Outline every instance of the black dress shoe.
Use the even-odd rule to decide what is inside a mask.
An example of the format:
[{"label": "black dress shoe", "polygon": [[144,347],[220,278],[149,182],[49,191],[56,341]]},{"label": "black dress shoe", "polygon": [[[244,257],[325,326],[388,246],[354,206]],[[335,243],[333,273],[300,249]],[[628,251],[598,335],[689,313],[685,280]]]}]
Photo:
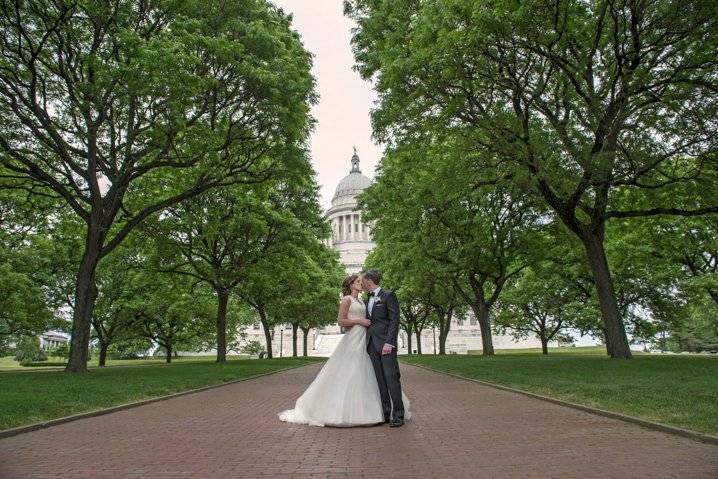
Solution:
[{"label": "black dress shoe", "polygon": [[399,427],[403,425],[404,424],[404,420],[402,419],[394,419],[389,422],[389,426],[392,427]]}]

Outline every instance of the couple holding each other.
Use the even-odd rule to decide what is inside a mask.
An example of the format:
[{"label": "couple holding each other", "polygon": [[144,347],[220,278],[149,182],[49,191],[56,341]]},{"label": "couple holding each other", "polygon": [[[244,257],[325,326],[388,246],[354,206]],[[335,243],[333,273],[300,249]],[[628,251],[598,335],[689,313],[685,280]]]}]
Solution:
[{"label": "couple holding each other", "polygon": [[[294,409],[281,412],[278,416],[282,421],[320,426],[357,426],[389,423],[391,427],[401,426],[410,416],[408,398],[401,392],[400,375],[397,357],[397,338],[399,327],[399,306],[395,293],[379,287],[381,276],[377,270],[370,269],[362,273],[349,275],[342,284],[342,294],[337,323],[348,330],[314,380],[296,402]],[[362,290],[370,292],[366,306],[359,296]]]}]

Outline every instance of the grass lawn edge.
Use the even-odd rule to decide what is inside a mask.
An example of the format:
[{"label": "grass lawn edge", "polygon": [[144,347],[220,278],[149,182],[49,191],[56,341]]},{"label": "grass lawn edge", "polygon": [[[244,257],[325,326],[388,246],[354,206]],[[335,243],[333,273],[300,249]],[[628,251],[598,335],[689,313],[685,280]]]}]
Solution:
[{"label": "grass lawn edge", "polygon": [[685,437],[706,443],[718,445],[718,436],[682,428],[652,421],[638,417],[612,411],[571,402],[548,396],[542,395],[527,391],[482,380],[472,378],[436,369],[423,365],[408,363],[403,363],[409,366],[412,366],[452,377],[458,379],[472,382],[502,390],[519,394],[560,405],[602,416],[620,420],[663,432]]},{"label": "grass lawn edge", "polygon": [[287,367],[271,371],[261,373],[246,377],[201,387],[178,392],[167,395],[155,397],[109,407],[75,414],[7,429],[0,430],[0,439],[54,426],[82,419],[104,415],[149,404],[155,402],[166,400],[181,396],[200,392],[258,378],[269,375],[293,369],[309,366],[316,363],[311,363]]}]

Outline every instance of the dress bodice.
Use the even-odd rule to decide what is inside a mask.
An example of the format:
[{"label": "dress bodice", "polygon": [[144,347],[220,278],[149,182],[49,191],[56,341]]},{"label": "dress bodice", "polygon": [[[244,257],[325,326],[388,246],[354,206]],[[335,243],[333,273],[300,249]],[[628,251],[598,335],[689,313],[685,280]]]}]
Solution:
[{"label": "dress bodice", "polygon": [[347,314],[347,319],[364,319],[366,316],[366,311],[364,303],[360,299],[356,299],[350,296],[351,302]]}]

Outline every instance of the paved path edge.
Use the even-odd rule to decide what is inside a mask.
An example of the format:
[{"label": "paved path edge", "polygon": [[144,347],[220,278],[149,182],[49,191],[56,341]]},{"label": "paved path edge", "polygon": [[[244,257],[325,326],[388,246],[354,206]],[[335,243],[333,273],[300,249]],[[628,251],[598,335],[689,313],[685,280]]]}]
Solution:
[{"label": "paved path edge", "polygon": [[168,395],[156,397],[102,409],[80,413],[18,427],[8,429],[0,430],[0,439],[54,426],[82,419],[104,415],[149,404],[155,402],[161,401],[181,396],[200,392],[262,377],[293,369],[309,366],[317,363],[311,362],[311,363],[295,366],[291,366],[238,379],[175,393]]},{"label": "paved path edge", "polygon": [[408,363],[403,363],[405,364],[459,379],[476,383],[502,390],[519,394],[598,415],[636,424],[651,429],[685,437],[705,443],[714,444],[718,445],[718,436],[707,434],[664,424],[620,413],[579,404],[510,387],[439,370],[427,366]]}]

